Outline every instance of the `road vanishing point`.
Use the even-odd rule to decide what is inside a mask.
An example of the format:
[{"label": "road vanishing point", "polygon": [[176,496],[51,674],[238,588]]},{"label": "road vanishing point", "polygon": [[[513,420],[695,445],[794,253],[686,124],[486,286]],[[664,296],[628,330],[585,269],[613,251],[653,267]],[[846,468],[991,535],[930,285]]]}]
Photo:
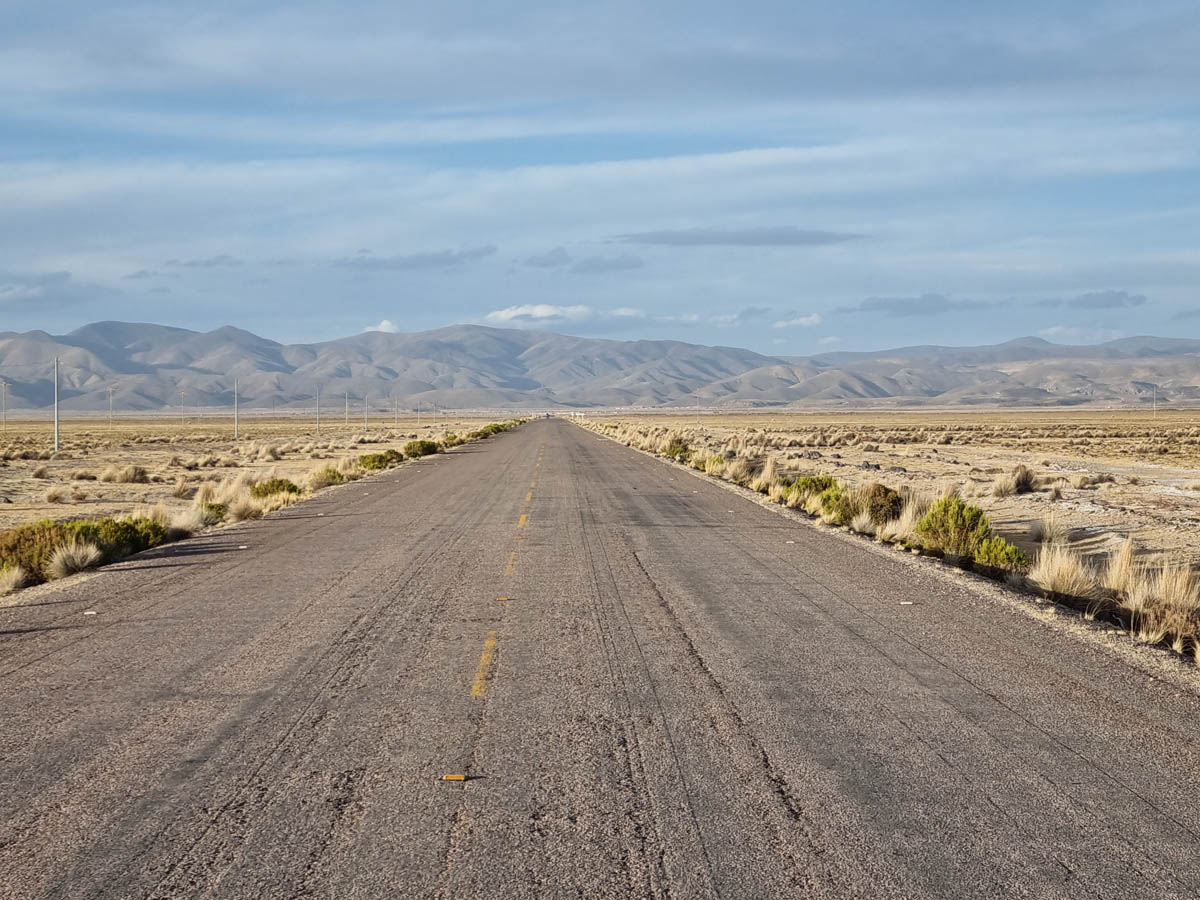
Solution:
[{"label": "road vanishing point", "polygon": [[958,579],[782,516],[726,488],[554,418],[329,491],[268,518],[163,547],[0,610],[0,896],[7,898],[1104,898],[1193,898],[1200,895],[1200,708],[1196,693]]}]

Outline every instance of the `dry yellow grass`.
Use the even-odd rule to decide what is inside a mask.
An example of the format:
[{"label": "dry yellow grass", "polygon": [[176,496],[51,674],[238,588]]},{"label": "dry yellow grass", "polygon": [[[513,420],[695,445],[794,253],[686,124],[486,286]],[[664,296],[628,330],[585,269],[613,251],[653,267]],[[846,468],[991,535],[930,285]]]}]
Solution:
[{"label": "dry yellow grass", "polygon": [[100,549],[90,542],[76,539],[59,547],[52,554],[45,570],[48,579],[57,580],[93,567],[99,563],[102,557]]}]

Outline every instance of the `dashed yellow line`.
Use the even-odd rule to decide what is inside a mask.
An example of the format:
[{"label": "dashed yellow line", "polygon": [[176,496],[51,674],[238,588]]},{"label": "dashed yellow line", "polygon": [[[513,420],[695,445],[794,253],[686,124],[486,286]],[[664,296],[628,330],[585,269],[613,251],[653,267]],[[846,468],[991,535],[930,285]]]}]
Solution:
[{"label": "dashed yellow line", "polygon": [[527,514],[522,513],[519,519],[518,524],[518,528],[524,527],[528,518]]},{"label": "dashed yellow line", "polygon": [[530,502],[532,498],[532,491],[531,491],[529,492],[528,492],[525,498],[525,502]]},{"label": "dashed yellow line", "polygon": [[513,550],[511,553],[504,573],[505,576],[511,576],[513,573],[517,558],[517,551]]},{"label": "dashed yellow line", "polygon": [[485,694],[489,671],[494,657],[497,643],[497,635],[496,631],[490,631],[484,644],[476,674],[471,689],[471,696],[479,697]]},{"label": "dashed yellow line", "polygon": [[536,480],[532,480],[530,485],[531,489],[536,487]]}]

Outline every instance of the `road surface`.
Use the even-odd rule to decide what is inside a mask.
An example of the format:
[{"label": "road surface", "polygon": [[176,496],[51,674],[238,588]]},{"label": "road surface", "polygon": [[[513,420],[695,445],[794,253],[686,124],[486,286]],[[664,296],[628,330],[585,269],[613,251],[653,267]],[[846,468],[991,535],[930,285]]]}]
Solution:
[{"label": "road surface", "polygon": [[726,897],[731,898],[1196,897],[1200,892],[1200,705],[1195,694],[944,578],[778,515],[725,489],[559,420],[538,420],[516,431],[322,494],[266,520],[203,536],[121,564],[0,613],[0,896],[18,898]]}]

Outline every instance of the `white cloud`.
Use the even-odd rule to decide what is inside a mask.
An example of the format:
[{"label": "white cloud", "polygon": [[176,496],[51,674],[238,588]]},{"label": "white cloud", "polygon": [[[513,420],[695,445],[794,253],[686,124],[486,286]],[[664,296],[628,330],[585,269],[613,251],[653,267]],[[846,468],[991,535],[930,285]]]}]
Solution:
[{"label": "white cloud", "polygon": [[818,344],[824,346],[832,346],[840,343],[842,339],[838,336],[834,336],[825,336],[818,339]]},{"label": "white cloud", "polygon": [[821,324],[823,320],[820,314],[816,313],[794,316],[790,318],[779,320],[773,323],[771,327],[776,329],[789,328],[808,328],[815,327]]},{"label": "white cloud", "polygon": [[394,334],[400,331],[399,327],[389,320],[383,319],[378,324],[370,326],[364,329],[364,333],[369,332],[382,332]]},{"label": "white cloud", "polygon": [[487,321],[498,324],[509,325],[578,322],[590,320],[594,315],[594,311],[591,307],[584,305],[565,306],[548,304],[521,304],[489,312],[485,317]]}]

